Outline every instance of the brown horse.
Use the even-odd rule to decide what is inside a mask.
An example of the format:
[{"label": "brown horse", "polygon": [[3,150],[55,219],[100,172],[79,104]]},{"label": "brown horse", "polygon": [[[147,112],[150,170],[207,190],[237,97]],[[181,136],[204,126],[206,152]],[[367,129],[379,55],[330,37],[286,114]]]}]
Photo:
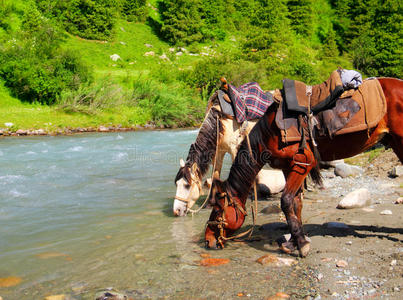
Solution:
[{"label": "brown horse", "polygon": [[[206,248],[222,248],[228,237],[243,225],[245,217],[245,205],[249,191],[259,170],[267,163],[276,168],[282,169],[286,178],[286,185],[281,198],[281,207],[286,217],[289,229],[291,233],[291,239],[280,246],[285,253],[291,253],[297,248],[301,257],[308,255],[310,245],[303,231],[301,218],[302,204],[302,185],[308,173],[316,183],[320,183],[321,179],[318,166],[318,161],[309,142],[301,152],[299,143],[282,143],[280,131],[276,124],[275,119],[278,104],[273,104],[252,130],[249,135],[253,158],[249,153],[247,142],[243,141],[230,171],[228,179],[223,182],[215,177],[209,201],[213,208],[205,233]],[[351,157],[362,152],[381,141],[392,148],[403,164],[403,80],[391,78],[380,78],[379,81],[382,87],[387,103],[387,112],[378,124],[372,129],[336,136],[332,138],[317,138],[318,149],[321,159],[326,161]]]}]

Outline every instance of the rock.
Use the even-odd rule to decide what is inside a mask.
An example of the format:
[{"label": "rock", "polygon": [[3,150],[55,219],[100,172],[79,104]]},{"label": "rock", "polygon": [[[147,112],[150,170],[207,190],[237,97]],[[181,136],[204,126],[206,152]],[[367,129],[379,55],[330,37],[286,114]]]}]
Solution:
[{"label": "rock", "polygon": [[165,60],[169,60],[169,59],[165,53],[160,56],[159,57],[160,59]]},{"label": "rock", "polygon": [[119,43],[122,45],[126,45],[126,43],[122,41]]},{"label": "rock", "polygon": [[146,56],[155,56],[155,52],[154,51],[150,51],[148,52],[147,52],[143,55]]},{"label": "rock", "polygon": [[373,212],[376,210],[373,208],[369,207],[366,207],[362,208],[363,211],[368,212]]},{"label": "rock", "polygon": [[184,53],[180,51],[176,53],[176,56],[182,56],[183,54]]},{"label": "rock", "polygon": [[344,160],[342,159],[338,160],[328,161],[320,161],[320,167],[323,168],[327,169],[330,168],[335,168],[337,164],[344,164]]},{"label": "rock", "polygon": [[259,227],[260,230],[274,231],[279,230],[287,230],[288,228],[288,227],[287,223],[281,222],[275,222],[271,223],[265,224]]},{"label": "rock", "polygon": [[390,210],[384,210],[379,213],[382,215],[392,215],[392,211]]},{"label": "rock", "polygon": [[267,298],[266,300],[277,300],[288,299],[291,297],[287,294],[282,292],[279,292],[274,295]]},{"label": "rock", "polygon": [[346,245],[352,245],[352,241],[348,241],[347,240]]},{"label": "rock", "polygon": [[258,185],[262,185],[266,186],[269,191],[270,194],[275,194],[280,192],[284,189],[285,183],[285,179],[282,171],[278,170],[268,170],[262,169],[258,174],[256,178],[256,181]]},{"label": "rock", "polygon": [[175,50],[175,48],[169,48],[169,50],[170,52],[174,52]]},{"label": "rock", "polygon": [[148,48],[152,48],[154,46],[152,45],[147,43],[144,45]]},{"label": "rock", "polygon": [[356,190],[347,194],[339,203],[337,207],[337,208],[342,209],[346,209],[363,207],[368,206],[372,204],[369,191],[365,188],[361,188],[361,189]]},{"label": "rock", "polygon": [[129,298],[125,295],[112,289],[108,289],[107,291],[103,291],[96,294],[95,299],[98,300],[128,300]]},{"label": "rock", "polygon": [[403,166],[396,166],[389,172],[389,176],[392,177],[399,177],[403,175]]},{"label": "rock", "polygon": [[200,261],[200,265],[203,266],[217,266],[229,263],[230,261],[229,259],[213,258],[205,258]]},{"label": "rock", "polygon": [[27,131],[25,130],[20,129],[16,131],[16,134],[19,135],[27,135]]},{"label": "rock", "polygon": [[395,204],[403,204],[403,197],[399,197],[394,203]]},{"label": "rock", "polygon": [[321,281],[323,278],[324,277],[322,273],[319,273],[316,277],[318,281]]},{"label": "rock", "polygon": [[11,287],[19,284],[22,280],[20,277],[12,276],[8,277],[0,278],[0,288],[3,287]]},{"label": "rock", "polygon": [[256,260],[259,263],[263,265],[268,265],[278,267],[287,266],[291,266],[295,264],[297,264],[297,260],[296,260],[292,258],[284,258],[275,256],[275,255],[268,254],[266,255],[265,255]]},{"label": "rock", "polygon": [[396,266],[397,264],[397,260],[395,259],[391,261],[390,266]]},{"label": "rock", "polygon": [[[4,133],[4,131],[2,130],[0,130],[0,135],[3,135]],[[1,299],[0,298],[0,300],[1,300]]]},{"label": "rock", "polygon": [[345,178],[351,176],[355,176],[359,175],[363,173],[363,169],[361,167],[357,166],[349,165],[345,163],[337,163],[334,170],[335,175]]},{"label": "rock", "polygon": [[322,225],[330,229],[349,229],[349,226],[347,224],[340,222],[327,222]]},{"label": "rock", "polygon": [[104,126],[99,126],[99,127],[98,131],[101,132],[108,132],[109,130],[110,129]]},{"label": "rock", "polygon": [[343,260],[340,260],[336,262],[336,267],[341,268],[346,268],[348,265],[347,261]]},{"label": "rock", "polygon": [[10,122],[7,122],[3,124],[7,127],[12,127],[14,124]]},{"label": "rock", "polygon": [[114,54],[110,56],[110,59],[115,62],[121,59],[121,58],[118,54]]},{"label": "rock", "polygon": [[263,209],[262,208],[261,213],[266,214],[276,214],[282,212],[281,208],[278,206],[274,204],[271,204],[269,205]]},{"label": "rock", "polygon": [[65,300],[66,298],[67,297],[63,294],[58,294],[60,295],[53,295],[45,297],[45,300]]}]

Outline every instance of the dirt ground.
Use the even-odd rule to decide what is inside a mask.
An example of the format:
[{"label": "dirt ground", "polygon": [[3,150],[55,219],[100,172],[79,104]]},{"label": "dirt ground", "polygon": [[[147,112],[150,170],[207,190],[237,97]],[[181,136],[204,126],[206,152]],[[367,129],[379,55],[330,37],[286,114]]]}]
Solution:
[{"label": "dirt ground", "polygon": [[[363,154],[347,161],[362,166],[364,173],[356,177],[341,178],[334,175],[333,169],[323,170],[325,190],[312,189],[305,192],[303,214],[303,220],[305,232],[312,240],[309,257],[299,260],[298,264],[303,268],[315,287],[316,295],[306,296],[307,299],[403,299],[403,204],[393,204],[397,199],[403,195],[403,178],[388,178],[388,172],[400,163],[394,153],[388,150],[380,153]],[[337,204],[345,194],[359,188],[367,188],[371,194],[373,205],[364,208],[346,209],[336,209]],[[275,239],[283,229],[273,231],[273,226],[265,224],[261,228],[261,235],[264,239],[261,243],[265,243],[271,239]],[[258,217],[262,220],[269,217],[271,222],[284,220],[281,212]],[[279,200],[264,203],[268,206],[279,206]],[[291,298],[300,298],[300,294],[289,291]],[[392,214],[384,215],[380,213],[385,210],[390,210]]]}]

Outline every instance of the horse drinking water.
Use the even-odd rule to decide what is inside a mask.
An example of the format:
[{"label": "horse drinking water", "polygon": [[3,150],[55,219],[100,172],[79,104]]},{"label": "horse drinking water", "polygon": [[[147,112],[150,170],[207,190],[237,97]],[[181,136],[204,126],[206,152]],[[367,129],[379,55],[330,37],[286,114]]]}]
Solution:
[{"label": "horse drinking water", "polygon": [[[222,248],[229,236],[242,226],[245,218],[245,204],[251,187],[257,173],[267,163],[274,168],[282,169],[286,178],[286,184],[281,199],[281,207],[286,217],[289,229],[291,233],[291,239],[280,246],[285,253],[290,253],[297,249],[302,257],[306,256],[310,249],[310,243],[306,238],[302,226],[301,214],[302,208],[302,185],[308,173],[316,183],[321,181],[318,165],[318,157],[314,153],[314,140],[308,140],[302,148],[300,142],[283,142],[281,132],[275,120],[278,113],[279,104],[275,103],[269,107],[264,116],[259,121],[249,134],[253,157],[249,154],[247,142],[243,141],[232,166],[227,180],[222,182],[215,173],[209,201],[213,208],[205,232],[206,248]],[[330,137],[329,135],[315,138],[318,152],[322,160],[331,160],[347,158],[359,154],[381,141],[391,147],[403,164],[403,128],[402,124],[403,110],[403,80],[391,78],[378,78],[379,84],[386,100],[386,112],[375,126],[363,130]],[[365,106],[360,108],[366,110]]]}]

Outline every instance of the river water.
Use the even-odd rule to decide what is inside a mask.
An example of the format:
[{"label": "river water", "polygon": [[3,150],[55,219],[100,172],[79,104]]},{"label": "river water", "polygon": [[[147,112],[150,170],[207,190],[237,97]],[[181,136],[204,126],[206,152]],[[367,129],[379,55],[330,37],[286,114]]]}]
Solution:
[{"label": "river water", "polygon": [[[251,290],[257,298],[270,294],[271,288],[276,291],[281,283],[265,285],[263,292],[261,282],[267,280],[265,270],[250,267],[267,249],[254,249],[241,244],[228,245],[225,250],[213,252],[215,257],[231,259],[232,263],[212,270],[198,265],[204,250],[202,237],[209,210],[205,210],[193,217],[175,218],[171,212],[175,187],[173,180],[179,167],[179,158],[185,158],[190,145],[195,139],[197,130],[170,130],[49,137],[5,138],[0,140],[0,296],[4,299],[42,299],[47,295],[64,294],[73,299],[94,299],[97,292],[110,288],[118,289],[136,299],[154,299],[166,297],[179,299],[212,298],[234,298],[240,291]],[[12,279],[15,283],[5,288],[4,278]],[[231,283],[223,289],[223,280]],[[242,278],[242,284],[237,281]]]}]

